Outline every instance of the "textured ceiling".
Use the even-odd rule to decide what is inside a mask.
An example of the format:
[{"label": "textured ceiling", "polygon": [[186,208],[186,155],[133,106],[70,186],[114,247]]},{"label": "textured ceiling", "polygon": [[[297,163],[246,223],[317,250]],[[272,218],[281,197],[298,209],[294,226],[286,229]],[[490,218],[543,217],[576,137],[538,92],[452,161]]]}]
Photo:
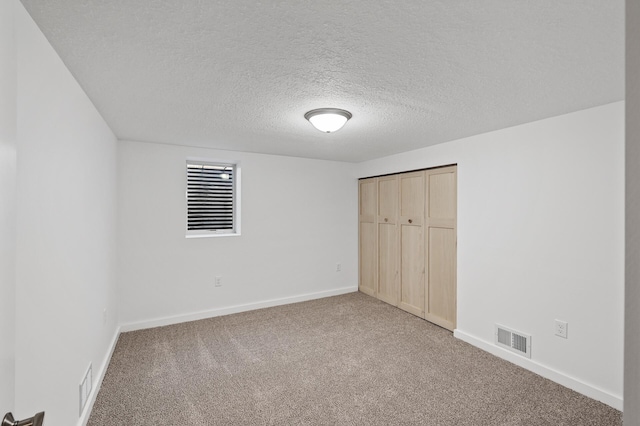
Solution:
[{"label": "textured ceiling", "polygon": [[[409,0],[401,1],[379,0],[270,0],[142,0],[23,0],[26,8],[119,138],[347,161],[363,161],[624,99],[624,0]],[[338,133],[323,135],[302,118],[306,111],[321,107],[339,107],[353,112],[353,119]]]}]

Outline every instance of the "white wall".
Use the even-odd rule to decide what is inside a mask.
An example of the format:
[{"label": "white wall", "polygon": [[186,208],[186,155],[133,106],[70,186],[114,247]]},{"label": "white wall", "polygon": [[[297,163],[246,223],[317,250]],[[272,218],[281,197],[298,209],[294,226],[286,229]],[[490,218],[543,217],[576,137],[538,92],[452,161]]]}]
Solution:
[{"label": "white wall", "polygon": [[[119,151],[119,274],[121,323],[142,323],[132,327],[148,326],[230,312],[227,308],[247,304],[256,307],[267,301],[303,297],[307,295],[323,296],[357,289],[357,183],[353,176],[353,164],[278,156],[212,150],[122,140]],[[242,183],[241,192],[241,236],[185,239],[186,206],[185,201],[186,174],[185,162],[188,156],[241,162]],[[222,276],[222,287],[214,288],[214,276]],[[337,262],[342,263],[342,272],[336,272]]]},{"label": "white wall", "polygon": [[0,416],[14,408],[14,378],[15,308],[15,272],[16,238],[15,234],[16,218],[15,203],[16,191],[16,61],[13,31],[13,14],[14,0],[1,0],[0,5]]},{"label": "white wall", "polygon": [[[115,277],[117,150],[116,138],[20,3],[16,1],[17,84],[17,185],[18,197],[16,285],[16,362],[15,413],[17,418],[28,417],[41,410],[46,411],[46,425],[73,425],[79,423],[79,383],[91,361],[96,380],[116,330],[116,291]],[[108,323],[103,326],[103,312],[108,309]]]},{"label": "white wall", "polygon": [[[358,176],[362,177],[454,163],[458,164],[458,323],[456,336],[493,351],[494,324],[498,323],[532,335],[532,362],[502,350],[495,352],[524,366],[618,408],[622,407],[624,248],[624,103],[620,102],[359,164]],[[554,336],[554,319],[568,321],[568,340]]]},{"label": "white wall", "polygon": [[624,387],[624,426],[640,426],[640,232],[640,72],[640,13],[640,1],[626,1],[626,150],[626,278],[625,307],[625,364]]}]

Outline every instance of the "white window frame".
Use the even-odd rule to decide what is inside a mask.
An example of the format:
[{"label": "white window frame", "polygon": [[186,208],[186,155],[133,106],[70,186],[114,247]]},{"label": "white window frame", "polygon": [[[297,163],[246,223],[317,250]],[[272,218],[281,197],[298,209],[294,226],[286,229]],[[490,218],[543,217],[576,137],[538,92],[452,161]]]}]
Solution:
[{"label": "white window frame", "polygon": [[[239,161],[235,160],[229,160],[194,157],[187,157],[185,164],[184,175],[185,179],[184,183],[185,191],[185,238],[201,238],[218,237],[241,236],[241,225],[240,221],[241,215],[241,166]],[[187,168],[188,164],[201,164],[221,166],[230,166],[234,167],[233,207],[233,230],[188,230],[188,191]]]}]

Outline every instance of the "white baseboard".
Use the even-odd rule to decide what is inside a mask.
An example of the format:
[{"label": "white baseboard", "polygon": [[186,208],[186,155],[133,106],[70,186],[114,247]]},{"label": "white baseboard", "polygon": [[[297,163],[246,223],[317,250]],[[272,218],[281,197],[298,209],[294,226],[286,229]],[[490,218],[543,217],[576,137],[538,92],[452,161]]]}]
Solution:
[{"label": "white baseboard", "polygon": [[358,291],[358,286],[353,286],[313,293],[309,293],[300,295],[245,304],[226,307],[180,315],[158,318],[150,320],[121,324],[120,329],[122,332],[126,332],[157,327],[204,319],[248,311],[306,301],[350,293]]},{"label": "white baseboard", "polygon": [[555,382],[593,399],[600,401],[618,410],[622,411],[623,407],[623,398],[601,389],[592,385],[587,384],[577,379],[538,363],[530,359],[522,357],[488,342],[456,329],[453,336],[483,350]]},{"label": "white baseboard", "polygon": [[110,346],[97,374],[93,380],[93,387],[86,405],[78,422],[78,426],[86,426],[92,411],[97,396],[100,389],[108,367],[115,349],[121,330],[119,326],[118,326],[111,341]]}]

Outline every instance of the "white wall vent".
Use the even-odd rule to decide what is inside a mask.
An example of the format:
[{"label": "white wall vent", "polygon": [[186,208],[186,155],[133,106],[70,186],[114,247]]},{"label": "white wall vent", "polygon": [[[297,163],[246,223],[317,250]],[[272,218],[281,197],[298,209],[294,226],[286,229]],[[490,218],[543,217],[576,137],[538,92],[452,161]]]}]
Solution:
[{"label": "white wall vent", "polygon": [[497,324],[495,326],[495,344],[499,346],[531,359],[531,336],[510,329]]}]

